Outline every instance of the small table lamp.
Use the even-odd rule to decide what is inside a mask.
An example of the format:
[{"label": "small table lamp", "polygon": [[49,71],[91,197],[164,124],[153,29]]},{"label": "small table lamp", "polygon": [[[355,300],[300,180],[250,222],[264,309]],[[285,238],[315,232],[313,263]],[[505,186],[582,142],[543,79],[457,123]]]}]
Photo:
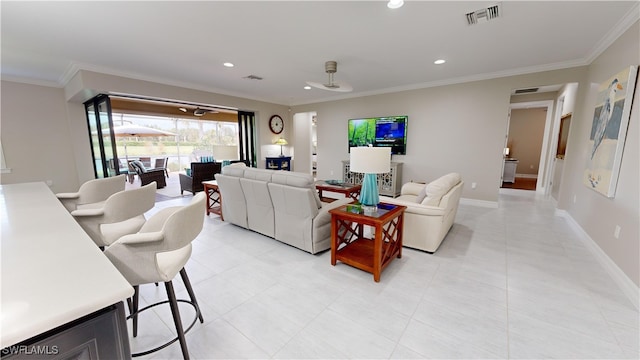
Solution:
[{"label": "small table lamp", "polygon": [[366,208],[368,207],[370,211],[376,209],[379,202],[379,198],[376,173],[386,173],[390,171],[391,147],[352,147],[350,150],[350,171],[360,173],[364,173],[364,177],[360,194],[360,203]]},{"label": "small table lamp", "polygon": [[284,145],[288,145],[288,142],[283,138],[279,138],[275,143],[276,145],[280,145],[281,149],[281,152],[280,157],[284,157],[282,147]]}]

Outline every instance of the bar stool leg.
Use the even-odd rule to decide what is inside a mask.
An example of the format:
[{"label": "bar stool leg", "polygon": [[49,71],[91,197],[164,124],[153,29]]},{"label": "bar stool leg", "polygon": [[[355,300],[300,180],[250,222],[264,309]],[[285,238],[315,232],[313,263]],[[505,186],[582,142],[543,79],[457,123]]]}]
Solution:
[{"label": "bar stool leg", "polygon": [[187,360],[189,359],[189,355],[183,328],[181,321],[180,315],[176,298],[173,286],[171,281],[167,281],[169,282],[165,282],[165,285],[173,317],[174,322],[176,327],[177,334],[181,347],[184,359]]},{"label": "bar stool leg", "polygon": [[198,304],[194,293],[189,279],[187,275],[186,271],[183,267],[180,271],[180,273],[181,277],[189,295],[192,303],[194,303],[196,308],[198,312],[198,317],[201,323],[203,323],[204,322],[202,312]]},{"label": "bar stool leg", "polygon": [[132,311],[133,317],[132,315],[133,321],[133,337],[137,337],[138,323],[138,314],[137,314],[139,306],[139,285],[135,285],[134,288],[133,302]]}]

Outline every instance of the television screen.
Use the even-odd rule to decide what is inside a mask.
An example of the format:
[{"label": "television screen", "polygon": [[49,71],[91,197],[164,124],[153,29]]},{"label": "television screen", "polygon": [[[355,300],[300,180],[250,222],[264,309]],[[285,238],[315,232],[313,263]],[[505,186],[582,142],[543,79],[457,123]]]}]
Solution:
[{"label": "television screen", "polygon": [[349,119],[348,125],[349,148],[361,146],[386,147],[391,147],[391,154],[406,154],[407,116],[392,116],[388,117],[380,117],[356,119]]}]

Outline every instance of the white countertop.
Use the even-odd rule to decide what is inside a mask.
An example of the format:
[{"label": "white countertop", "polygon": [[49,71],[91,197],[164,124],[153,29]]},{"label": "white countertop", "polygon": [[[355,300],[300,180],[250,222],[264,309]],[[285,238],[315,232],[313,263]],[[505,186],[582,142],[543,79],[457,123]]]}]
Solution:
[{"label": "white countertop", "polygon": [[24,183],[22,184],[0,185],[0,260],[1,270],[0,321],[0,348],[16,344],[24,340],[121,301],[133,295],[133,289],[73,218],[44,183]]}]

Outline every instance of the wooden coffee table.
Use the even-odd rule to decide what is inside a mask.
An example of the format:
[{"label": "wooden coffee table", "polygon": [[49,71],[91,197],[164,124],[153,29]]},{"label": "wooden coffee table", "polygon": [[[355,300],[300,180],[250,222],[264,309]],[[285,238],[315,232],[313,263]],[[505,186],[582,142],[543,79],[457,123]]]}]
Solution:
[{"label": "wooden coffee table", "polygon": [[324,180],[320,180],[315,183],[316,188],[321,201],[326,202],[332,202],[337,199],[331,198],[323,198],[323,191],[329,192],[333,192],[343,194],[347,197],[357,200],[361,190],[361,184],[356,184],[344,183],[339,185],[327,184]]},{"label": "wooden coffee table", "polygon": [[[381,203],[376,213],[370,215],[366,215],[353,209],[354,205],[350,204],[341,206],[335,209],[329,210],[331,217],[331,264],[335,266],[338,260],[344,263],[373,274],[374,281],[379,282],[381,272],[395,258],[401,258],[402,252],[403,218],[406,206]],[[374,239],[364,238],[364,226],[372,226],[375,231]]]}]

